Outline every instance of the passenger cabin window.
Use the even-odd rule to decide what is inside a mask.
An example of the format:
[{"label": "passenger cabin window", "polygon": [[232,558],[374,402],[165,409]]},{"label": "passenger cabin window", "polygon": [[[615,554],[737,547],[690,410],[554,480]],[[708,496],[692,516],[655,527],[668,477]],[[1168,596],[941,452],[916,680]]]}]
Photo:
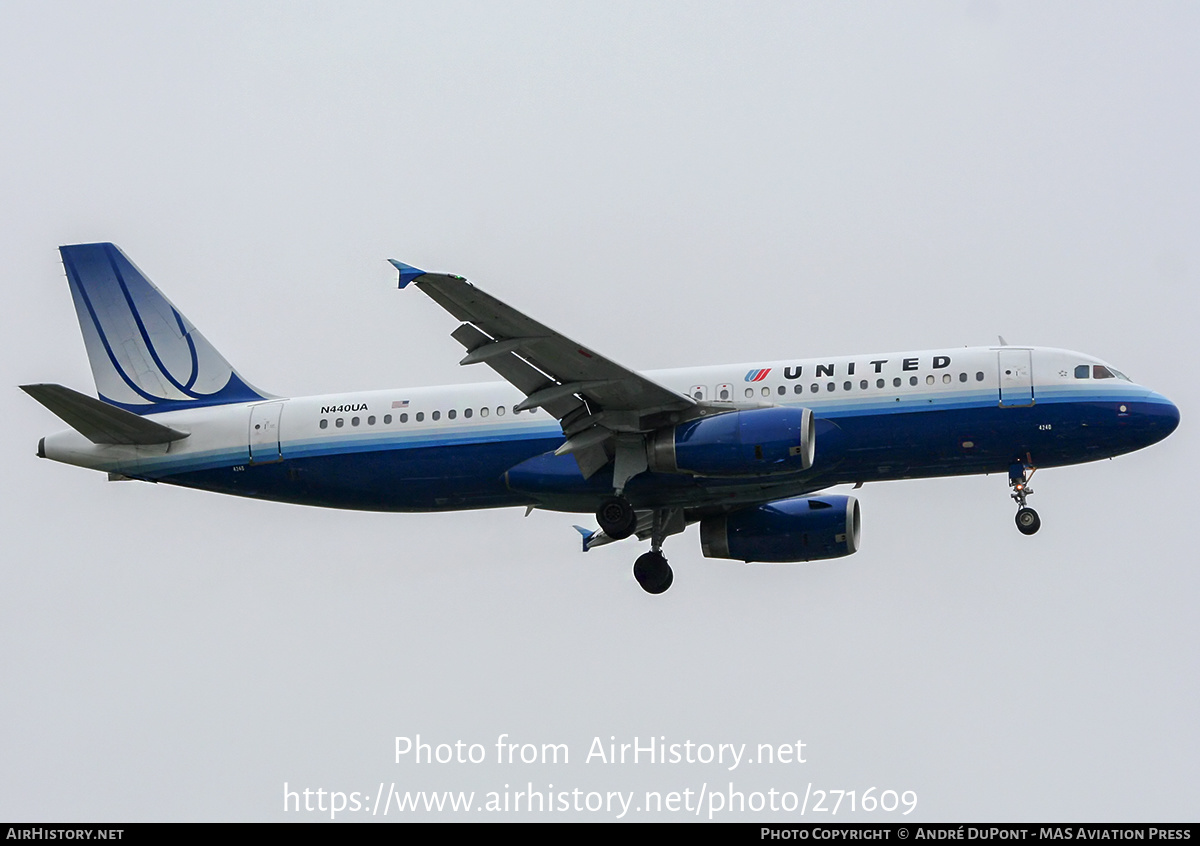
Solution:
[{"label": "passenger cabin window", "polygon": [[457,415],[457,411],[452,409],[448,411],[447,415],[448,419],[455,419]]},{"label": "passenger cabin window", "polygon": [[326,419],[322,419],[321,421],[320,419],[319,427],[322,429],[326,429],[328,426],[328,420]]},{"label": "passenger cabin window", "polygon": [[424,412],[417,412],[415,416],[416,422],[422,422],[424,419]]},{"label": "passenger cabin window", "polygon": [[689,393],[694,400],[703,401],[707,399],[707,390],[705,385],[694,385],[689,389]]},{"label": "passenger cabin window", "polygon": [[471,418],[473,414],[473,410],[470,408],[464,409],[464,418]]},{"label": "passenger cabin window", "polygon": [[438,421],[440,418],[440,411],[435,411],[431,413],[431,419],[434,421]]},{"label": "passenger cabin window", "polygon": [[726,383],[716,386],[716,397],[721,401],[732,401],[733,395],[733,388],[732,384]]}]

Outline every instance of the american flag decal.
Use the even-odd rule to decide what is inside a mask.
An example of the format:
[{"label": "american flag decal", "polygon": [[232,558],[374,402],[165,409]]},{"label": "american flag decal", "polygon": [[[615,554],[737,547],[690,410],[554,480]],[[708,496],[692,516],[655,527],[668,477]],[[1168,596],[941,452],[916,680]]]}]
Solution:
[{"label": "american flag decal", "polygon": [[392,409],[401,408],[406,408],[410,405],[408,400],[403,400],[401,401],[393,401],[391,405]]}]

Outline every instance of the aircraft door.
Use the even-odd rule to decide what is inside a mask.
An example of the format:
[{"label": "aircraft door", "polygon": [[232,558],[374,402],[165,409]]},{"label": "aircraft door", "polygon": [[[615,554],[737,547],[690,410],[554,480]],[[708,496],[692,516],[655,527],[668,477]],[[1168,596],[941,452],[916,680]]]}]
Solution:
[{"label": "aircraft door", "polygon": [[1031,349],[1000,349],[998,353],[999,385],[999,406],[1004,407],[1022,407],[1034,405],[1031,357]]},{"label": "aircraft door", "polygon": [[250,464],[259,464],[275,462],[282,460],[279,433],[279,427],[283,402],[254,405],[251,410],[249,434]]},{"label": "aircraft door", "polygon": [[732,402],[734,398],[733,385],[730,383],[723,383],[716,386],[714,399],[721,402]]},{"label": "aircraft door", "polygon": [[707,394],[707,386],[703,385],[692,385],[689,390],[689,395],[695,400],[700,401],[704,401],[708,399]]}]

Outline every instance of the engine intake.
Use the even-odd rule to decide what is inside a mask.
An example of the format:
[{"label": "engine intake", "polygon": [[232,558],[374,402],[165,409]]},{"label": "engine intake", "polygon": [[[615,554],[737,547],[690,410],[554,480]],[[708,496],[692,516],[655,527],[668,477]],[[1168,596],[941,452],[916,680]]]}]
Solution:
[{"label": "engine intake", "polygon": [[829,559],[847,556],[856,552],[859,546],[861,522],[860,508],[856,497],[843,495],[787,499],[702,520],[700,531],[704,557],[759,562],[780,563]]},{"label": "engine intake", "polygon": [[811,468],[815,453],[815,424],[811,409],[773,407],[729,412],[687,422],[652,434],[647,443],[648,467],[655,472],[718,476],[760,475],[764,473],[797,472]]}]

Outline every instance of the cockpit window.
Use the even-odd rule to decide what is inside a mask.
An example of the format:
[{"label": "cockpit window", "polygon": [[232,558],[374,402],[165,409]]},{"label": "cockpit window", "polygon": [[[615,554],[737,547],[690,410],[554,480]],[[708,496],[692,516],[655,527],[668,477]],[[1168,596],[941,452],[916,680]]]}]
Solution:
[{"label": "cockpit window", "polygon": [[1075,367],[1074,372],[1075,379],[1086,379],[1090,378],[1101,379],[1107,379],[1116,378],[1124,381],[1131,382],[1130,378],[1114,368],[1103,365],[1090,365],[1082,364]]}]

